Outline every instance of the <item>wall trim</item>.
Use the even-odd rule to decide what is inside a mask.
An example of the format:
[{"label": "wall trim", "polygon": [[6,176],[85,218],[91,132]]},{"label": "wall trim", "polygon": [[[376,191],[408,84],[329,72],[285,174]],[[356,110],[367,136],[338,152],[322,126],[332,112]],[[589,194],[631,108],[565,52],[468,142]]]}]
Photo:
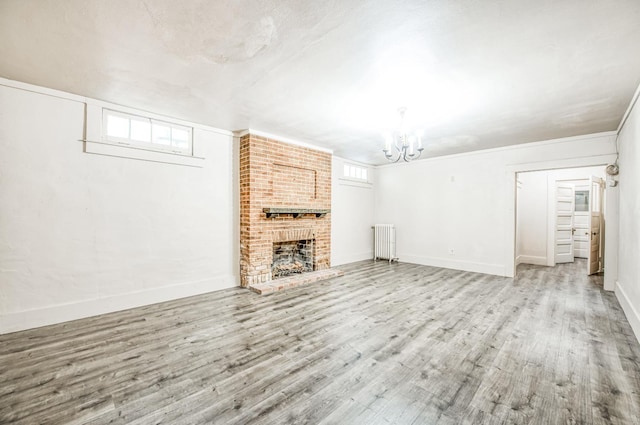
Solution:
[{"label": "wall trim", "polygon": [[233,136],[240,138],[248,134],[250,134],[262,137],[276,141],[303,147],[323,152],[328,153],[333,155],[333,150],[331,149],[321,147],[308,142],[304,142],[274,134],[250,128],[243,130],[235,131]]},{"label": "wall trim", "polygon": [[615,292],[616,296],[629,323],[635,335],[639,343],[640,341],[640,314],[635,308],[629,299],[626,293],[623,288],[617,280],[615,283]]},{"label": "wall trim", "polygon": [[616,134],[619,135],[626,122],[632,111],[636,103],[640,97],[640,84],[639,84],[635,91],[633,96],[616,130]]},{"label": "wall trim", "polygon": [[15,312],[0,316],[0,334],[15,332],[100,315],[173,300],[239,286],[239,280],[237,276],[228,275],[172,285],[129,293],[71,303],[55,305],[37,309]]},{"label": "wall trim", "polygon": [[521,255],[517,257],[516,262],[518,264],[530,264],[534,265],[547,266],[547,257],[545,256],[535,256],[525,255]]},{"label": "wall trim", "polygon": [[345,158],[340,156],[334,155],[333,156],[334,158],[341,161],[346,162],[350,164],[354,164],[360,166],[368,168],[376,168],[376,166],[371,164]]},{"label": "wall trim", "polygon": [[[556,145],[562,143],[569,143],[581,140],[586,140],[600,138],[612,137],[612,143],[615,139],[616,131],[605,131],[607,132],[594,133],[576,136],[523,143],[514,144],[501,147],[476,150],[472,151],[440,156],[435,156],[406,163],[401,162],[389,164],[383,164],[375,165],[376,168],[381,168],[401,166],[409,166],[424,162],[445,160],[476,155],[488,154],[498,152],[540,147],[548,145]],[[547,161],[541,161],[542,164]],[[557,167],[561,169],[566,167]]]},{"label": "wall trim", "polygon": [[182,119],[151,111],[95,99],[66,92],[0,77],[0,86],[5,86],[7,87],[49,96],[71,101],[113,109],[124,112],[140,115],[149,116],[156,119],[167,120],[174,123],[204,130],[230,136],[233,136],[233,132],[226,130],[213,127],[208,125]]},{"label": "wall trim", "polygon": [[58,90],[14,80],[12,80],[0,77],[0,85],[8,87],[45,95],[73,101],[81,103],[86,103],[87,99],[86,97]]},{"label": "wall trim", "polygon": [[447,259],[445,258],[410,255],[398,253],[399,262],[411,263],[416,264],[473,272],[501,276],[505,276],[505,267],[500,264],[494,264]]}]

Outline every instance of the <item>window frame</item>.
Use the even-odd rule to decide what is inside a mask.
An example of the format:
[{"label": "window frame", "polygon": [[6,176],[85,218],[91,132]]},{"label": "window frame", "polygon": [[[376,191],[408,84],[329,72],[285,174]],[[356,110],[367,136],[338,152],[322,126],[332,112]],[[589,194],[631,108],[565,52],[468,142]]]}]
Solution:
[{"label": "window frame", "polygon": [[[352,182],[356,182],[366,184],[370,184],[371,180],[370,179],[370,167],[365,166],[349,162],[344,162],[340,179]],[[361,177],[364,172],[365,178],[357,177],[359,173]],[[346,174],[347,166],[349,169],[349,175]],[[351,169],[354,173],[354,176],[351,175]]]},{"label": "window frame", "polygon": [[[147,116],[125,112],[114,109],[102,107],[102,140],[107,143],[134,147],[146,150],[185,156],[193,156],[193,127],[183,125],[164,120],[160,120]],[[188,132],[187,147],[181,148],[171,145],[164,145],[153,142],[153,129],[154,125],[161,125],[169,128],[171,136],[174,129]],[[120,117],[129,120],[129,137],[125,138],[124,137],[112,136],[108,134],[108,116]],[[131,120],[149,122],[149,128],[150,142],[137,140],[131,138]],[[173,137],[169,136],[172,142]]]}]

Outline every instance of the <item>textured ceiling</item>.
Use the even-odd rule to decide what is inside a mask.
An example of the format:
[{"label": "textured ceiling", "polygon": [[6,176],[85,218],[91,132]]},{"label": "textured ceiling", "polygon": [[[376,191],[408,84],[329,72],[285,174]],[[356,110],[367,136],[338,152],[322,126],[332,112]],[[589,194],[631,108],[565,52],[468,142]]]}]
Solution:
[{"label": "textured ceiling", "polygon": [[230,130],[251,128],[333,149],[337,155],[369,163],[383,163],[381,132],[397,123],[396,108],[407,105],[409,124],[425,130],[426,157],[616,129],[640,79],[640,0],[432,0],[394,1],[210,0],[0,0],[0,76],[138,108]]}]

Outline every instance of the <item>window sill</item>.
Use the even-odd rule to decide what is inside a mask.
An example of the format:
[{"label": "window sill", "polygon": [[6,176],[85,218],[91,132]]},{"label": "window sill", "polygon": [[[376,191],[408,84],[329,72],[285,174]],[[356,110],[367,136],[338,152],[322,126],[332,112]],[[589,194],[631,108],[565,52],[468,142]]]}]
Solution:
[{"label": "window sill", "polygon": [[156,151],[127,145],[123,145],[87,140],[82,140],[85,153],[108,156],[153,162],[177,165],[200,168],[204,166],[204,158],[191,156],[169,152]]},{"label": "window sill", "polygon": [[339,177],[338,180],[340,185],[352,186],[366,188],[371,188],[373,184],[369,181],[360,180],[341,177]]}]

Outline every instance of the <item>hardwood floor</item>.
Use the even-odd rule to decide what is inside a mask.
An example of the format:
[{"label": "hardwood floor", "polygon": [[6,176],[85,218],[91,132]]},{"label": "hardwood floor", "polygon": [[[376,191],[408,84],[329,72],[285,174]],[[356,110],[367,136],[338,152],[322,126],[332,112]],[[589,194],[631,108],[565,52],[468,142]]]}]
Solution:
[{"label": "hardwood floor", "polygon": [[520,266],[517,280],[417,265],[362,262],[342,267],[344,276],[264,297],[243,289],[233,289],[97,317],[0,336],[0,424],[300,424],[640,424],[640,347],[613,294],[602,291],[601,278],[584,275],[585,261],[553,267]]}]

